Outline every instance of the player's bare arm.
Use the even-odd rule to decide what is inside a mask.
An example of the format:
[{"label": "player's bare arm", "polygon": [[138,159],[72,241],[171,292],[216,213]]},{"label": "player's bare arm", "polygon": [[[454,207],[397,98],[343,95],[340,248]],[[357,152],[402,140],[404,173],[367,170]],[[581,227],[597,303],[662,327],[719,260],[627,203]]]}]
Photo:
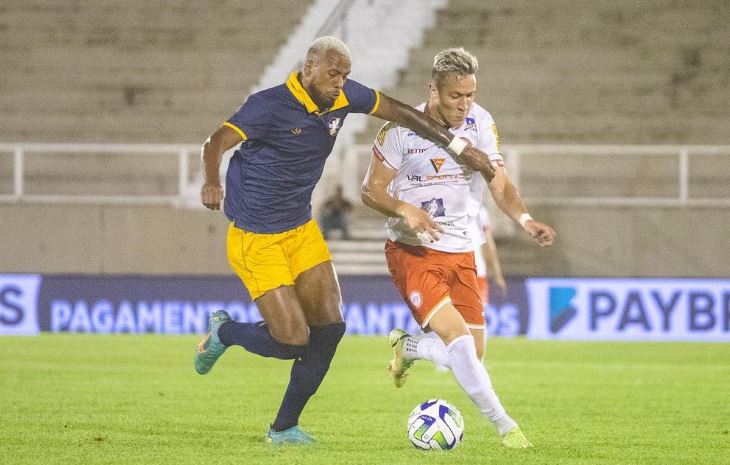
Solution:
[{"label": "player's bare arm", "polygon": [[232,129],[226,126],[221,126],[204,143],[201,150],[202,165],[204,182],[201,189],[201,201],[203,205],[212,210],[219,210],[223,195],[219,171],[221,160],[224,153],[242,141],[241,136]]},{"label": "player's bare arm", "polygon": [[520,195],[518,190],[511,181],[503,167],[497,167],[494,179],[488,184],[489,188],[496,203],[502,211],[515,221],[519,223],[523,228],[540,246],[545,247],[552,245],[556,235],[555,231],[549,226],[530,217]]},{"label": "player's bare arm", "polygon": [[502,297],[506,296],[507,286],[503,274],[499,257],[495,241],[490,227],[485,230],[485,241],[482,245],[482,254],[487,263],[488,277],[496,286],[499,295]]},{"label": "player's bare arm", "polygon": [[[441,124],[416,109],[381,93],[381,99],[378,109],[372,115],[385,120],[395,122],[414,131],[439,145],[449,148],[454,136]],[[459,161],[472,169],[481,173],[487,182],[491,181],[495,172],[485,153],[467,144],[457,153],[449,150],[452,155]]]},{"label": "player's bare arm", "polygon": [[388,216],[404,218],[408,227],[418,234],[425,233],[432,242],[439,239],[439,232],[443,231],[442,227],[432,219],[428,213],[409,203],[398,200],[387,193],[388,186],[395,176],[397,171],[385,165],[373,153],[368,171],[365,177],[361,190],[361,197],[364,204]]}]

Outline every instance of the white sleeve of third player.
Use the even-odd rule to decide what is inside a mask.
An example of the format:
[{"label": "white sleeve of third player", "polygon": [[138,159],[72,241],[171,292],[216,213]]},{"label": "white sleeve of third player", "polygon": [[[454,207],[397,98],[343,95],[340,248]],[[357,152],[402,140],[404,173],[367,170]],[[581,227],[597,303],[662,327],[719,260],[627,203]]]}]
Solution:
[{"label": "white sleeve of third player", "polygon": [[479,223],[481,227],[483,230],[487,230],[490,226],[490,218],[489,213],[486,207],[487,206],[482,205],[480,209],[479,216]]},{"label": "white sleeve of third player", "polygon": [[404,150],[402,146],[399,127],[396,123],[388,122],[381,128],[376,137],[373,146],[373,153],[379,160],[392,169],[397,170],[402,166]]},{"label": "white sleeve of third player", "polygon": [[482,109],[484,112],[479,119],[479,139],[478,148],[489,156],[489,158],[493,165],[498,166],[504,166],[504,161],[501,152],[501,144],[497,127],[491,115],[487,111]]}]

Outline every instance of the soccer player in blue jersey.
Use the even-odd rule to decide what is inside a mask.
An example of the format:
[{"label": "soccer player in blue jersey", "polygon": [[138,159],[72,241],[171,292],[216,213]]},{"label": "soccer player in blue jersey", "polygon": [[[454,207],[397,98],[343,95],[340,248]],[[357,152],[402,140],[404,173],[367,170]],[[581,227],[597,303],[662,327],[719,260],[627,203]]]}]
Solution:
[{"label": "soccer player in blue jersey", "polygon": [[[202,150],[204,181],[201,191],[201,202],[209,209],[218,210],[223,199],[225,213],[230,221],[227,239],[227,258],[256,304],[265,321],[258,324],[234,322],[225,311],[217,311],[210,316],[208,331],[198,346],[195,362],[197,372],[205,375],[228,346],[238,345],[257,355],[294,361],[288,386],[277,415],[267,434],[267,441],[274,444],[310,444],[314,439],[298,427],[300,413],[325,377],[345,328],[342,314],[340,289],[328,248],[311,212],[311,195],[348,113],[365,113],[406,126],[448,150],[473,169],[480,172],[489,180],[495,175],[486,155],[455,137],[441,125],[413,108],[348,78],[351,68],[350,53],[345,44],[333,37],[321,37],[314,41],[307,52],[301,71],[292,73],[284,84],[250,95],[241,108],[207,139]],[[219,176],[222,154],[237,144],[242,144],[231,158],[226,178],[225,200]]]}]

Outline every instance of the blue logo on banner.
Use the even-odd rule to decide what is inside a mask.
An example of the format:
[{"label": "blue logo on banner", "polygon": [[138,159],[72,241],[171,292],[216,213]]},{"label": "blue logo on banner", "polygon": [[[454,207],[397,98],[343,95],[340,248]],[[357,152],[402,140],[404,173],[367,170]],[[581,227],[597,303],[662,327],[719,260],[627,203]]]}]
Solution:
[{"label": "blue logo on banner", "polygon": [[730,280],[712,279],[648,278],[623,279],[597,278],[573,279],[557,278],[553,279],[533,278],[526,281],[529,293],[530,321],[535,323],[528,326],[528,336],[537,338],[574,339],[674,340],[730,341]]},{"label": "blue logo on banner", "polygon": [[572,301],[576,294],[576,289],[572,287],[551,287],[549,299],[550,303],[550,332],[557,333],[562,329],[575,317],[577,313],[576,309],[572,305]]}]

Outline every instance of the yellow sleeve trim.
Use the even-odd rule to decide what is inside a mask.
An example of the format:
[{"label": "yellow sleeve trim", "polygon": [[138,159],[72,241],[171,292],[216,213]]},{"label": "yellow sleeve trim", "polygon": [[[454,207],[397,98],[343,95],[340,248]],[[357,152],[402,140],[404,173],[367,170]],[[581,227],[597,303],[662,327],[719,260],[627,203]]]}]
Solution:
[{"label": "yellow sleeve trim", "polygon": [[380,101],[380,91],[379,93],[376,89],[375,94],[376,98],[375,103],[372,109],[369,113],[370,114],[374,114],[372,113],[376,112],[379,107]]},{"label": "yellow sleeve trim", "polygon": [[248,138],[244,132],[239,128],[233,124],[227,121],[223,123],[223,125],[232,129],[241,136],[242,140],[244,141],[248,140]]}]

